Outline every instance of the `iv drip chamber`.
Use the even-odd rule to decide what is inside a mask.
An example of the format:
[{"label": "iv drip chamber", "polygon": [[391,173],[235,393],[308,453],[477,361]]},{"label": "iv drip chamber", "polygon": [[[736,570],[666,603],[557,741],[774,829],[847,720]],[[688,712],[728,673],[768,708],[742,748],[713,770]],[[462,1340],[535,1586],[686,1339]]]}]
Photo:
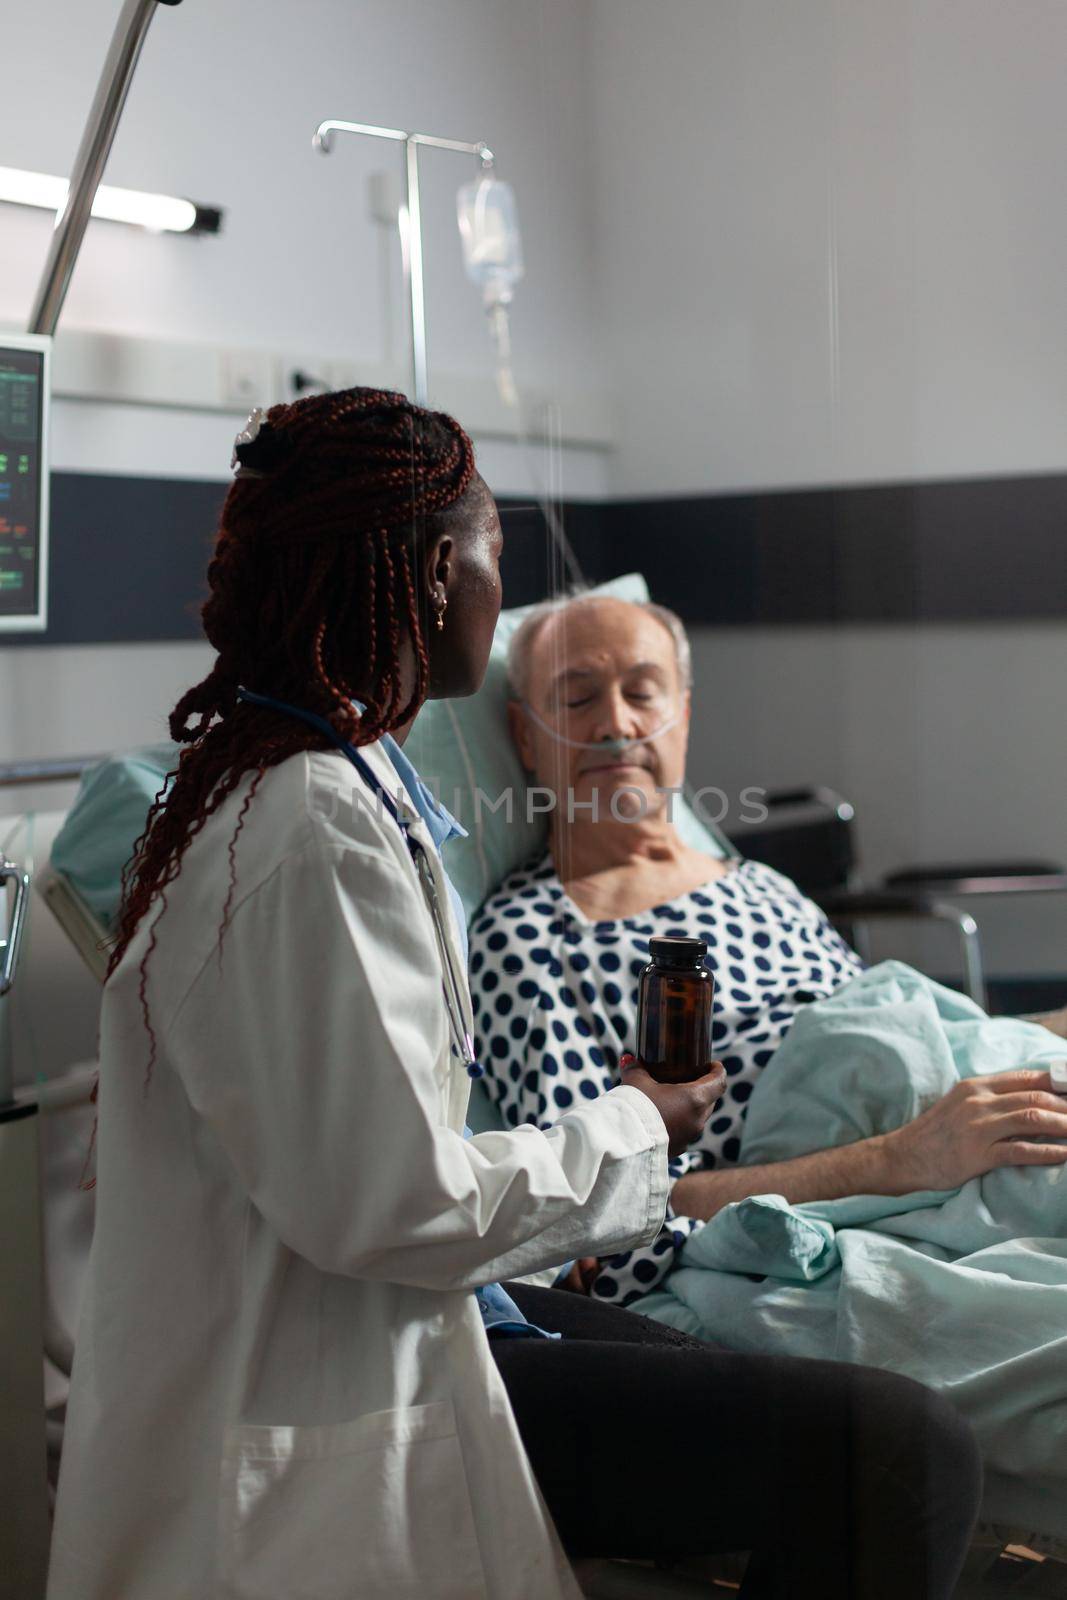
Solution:
[{"label": "iv drip chamber", "polygon": [[466,272],[471,281],[481,288],[486,309],[508,305],[512,299],[514,286],[525,274],[516,203],[511,185],[489,173],[483,174],[460,187],[457,198],[457,212]]}]

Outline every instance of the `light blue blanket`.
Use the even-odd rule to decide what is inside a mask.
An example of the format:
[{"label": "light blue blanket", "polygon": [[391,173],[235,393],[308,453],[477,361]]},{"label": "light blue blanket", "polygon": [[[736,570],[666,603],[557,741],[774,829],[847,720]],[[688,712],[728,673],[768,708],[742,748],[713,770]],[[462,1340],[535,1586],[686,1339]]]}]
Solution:
[{"label": "light blue blanket", "polygon": [[[1067,1168],[1000,1168],[955,1190],[791,1205],[774,1194],[732,1204],[691,1237],[665,1287],[638,1303],[643,1314],[738,1350],[840,1359],[903,1372],[944,1393],[973,1424],[988,1468],[984,1516],[1067,1539]],[[886,963],[857,977],[831,998],[802,1011],[749,1103],[741,1160],[747,1164],[782,1160],[893,1129],[912,1119],[963,1078],[1067,1056],[1067,1046],[1037,1024],[987,1017],[975,1004],[898,963]]]}]

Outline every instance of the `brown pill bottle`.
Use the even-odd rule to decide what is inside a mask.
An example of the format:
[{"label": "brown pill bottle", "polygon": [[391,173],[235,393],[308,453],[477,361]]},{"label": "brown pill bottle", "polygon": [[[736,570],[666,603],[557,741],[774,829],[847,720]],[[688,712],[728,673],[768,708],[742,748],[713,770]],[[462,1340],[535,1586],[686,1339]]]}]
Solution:
[{"label": "brown pill bottle", "polygon": [[639,982],[637,1055],[643,1066],[660,1082],[679,1083],[703,1077],[710,1069],[713,1058],[711,1044],[714,980],[703,964],[708,945],[701,938],[653,937],[649,942],[650,963],[644,968]]}]

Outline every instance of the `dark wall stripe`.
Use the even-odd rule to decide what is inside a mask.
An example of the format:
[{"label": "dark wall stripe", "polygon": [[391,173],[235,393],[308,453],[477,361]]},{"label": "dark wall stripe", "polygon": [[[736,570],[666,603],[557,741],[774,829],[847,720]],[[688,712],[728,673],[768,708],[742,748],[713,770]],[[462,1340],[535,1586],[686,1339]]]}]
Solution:
[{"label": "dark wall stripe", "polygon": [[[592,580],[640,569],[654,577],[656,596],[693,624],[800,624],[1013,621],[1067,617],[1067,474],[687,497],[567,506],[567,530],[582,567]],[[209,550],[226,484],[56,472],[52,481],[51,623],[46,634],[0,636],[0,644],[69,644],[195,639]],[[543,596],[558,579],[539,515],[522,512],[505,519],[504,581],[508,604],[521,604]]]},{"label": "dark wall stripe", "polygon": [[606,509],[607,552],[614,570],[642,569],[654,551],[657,597],[689,620],[712,624],[801,624],[986,621],[1067,617],[1067,474],[730,495],[610,504]]},{"label": "dark wall stripe", "polygon": [[211,543],[227,485],[187,480],[147,479],[89,474],[53,473],[51,492],[49,627],[44,633],[0,636],[0,648],[9,644],[75,644],[194,639],[200,636],[198,608],[205,591],[205,576]]}]

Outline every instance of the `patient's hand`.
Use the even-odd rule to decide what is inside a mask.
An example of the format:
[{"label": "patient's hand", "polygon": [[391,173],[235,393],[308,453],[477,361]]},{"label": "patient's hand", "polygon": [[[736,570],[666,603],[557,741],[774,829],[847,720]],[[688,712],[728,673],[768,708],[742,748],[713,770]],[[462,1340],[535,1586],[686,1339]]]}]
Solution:
[{"label": "patient's hand", "polygon": [[557,1287],[572,1292],[589,1296],[593,1283],[599,1271],[599,1259],[594,1257],[576,1259],[566,1277],[559,1281]]},{"label": "patient's hand", "polygon": [[964,1080],[913,1122],[883,1137],[883,1152],[894,1193],[955,1188],[975,1177],[1002,1166],[1051,1166],[1067,1162],[1067,1145],[1052,1142],[1067,1139],[1067,1099],[1053,1092],[1048,1071],[1024,1069]]}]

